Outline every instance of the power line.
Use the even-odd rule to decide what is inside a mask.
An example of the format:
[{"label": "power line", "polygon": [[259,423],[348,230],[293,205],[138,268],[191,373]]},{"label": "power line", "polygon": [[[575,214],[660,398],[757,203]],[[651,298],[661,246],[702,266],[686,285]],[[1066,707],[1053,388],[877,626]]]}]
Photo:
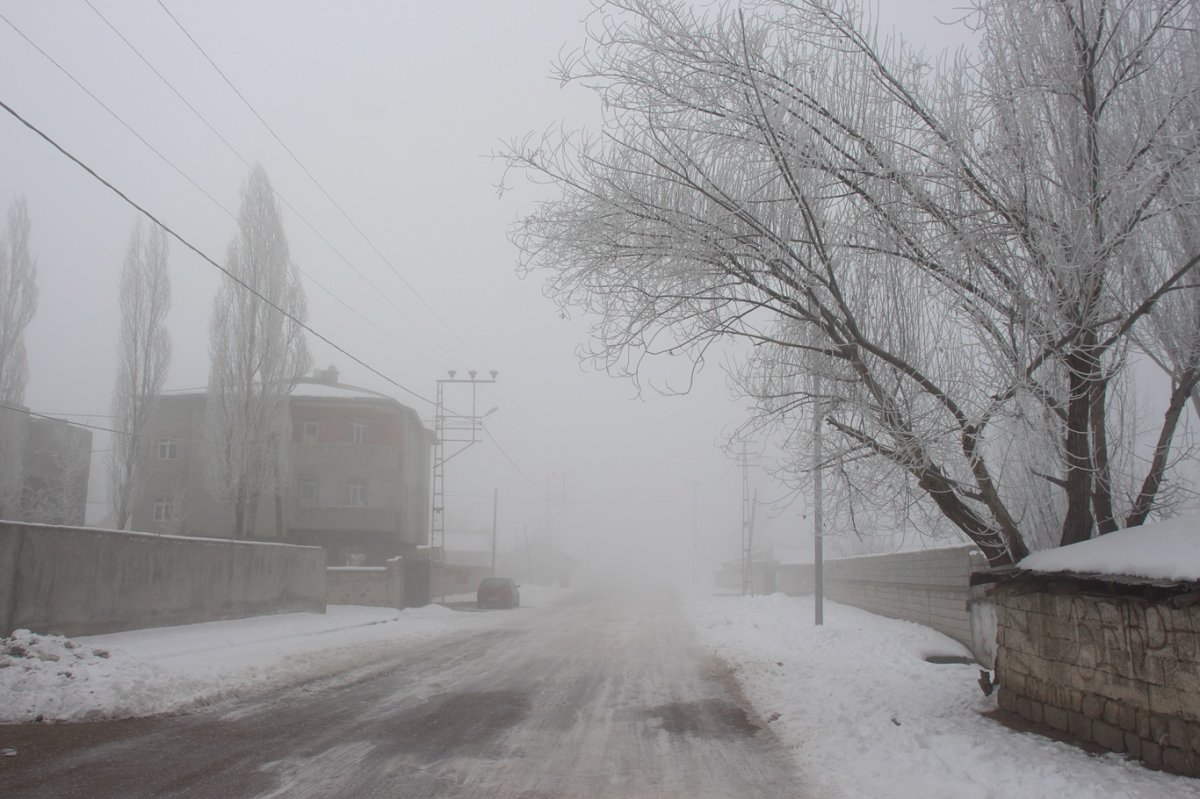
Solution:
[{"label": "power line", "polygon": [[[200,185],[169,158],[156,148],[135,129],[72,74],[6,17],[0,13],[0,18],[28,43],[140,141],[161,160],[206,197],[220,210],[236,223],[237,216]],[[314,285],[344,307],[394,341],[433,363],[432,358],[396,336],[346,302],[306,271],[298,267],[298,271]],[[377,293],[384,297],[395,310],[407,319],[407,315],[385,295],[338,251],[330,245],[294,207],[287,199],[272,187],[273,192],[348,265],[361,278]],[[249,163],[209,124],[210,129],[228,146],[241,161],[249,167]],[[111,28],[111,24],[89,1],[85,0]],[[141,57],[140,53],[114,28],[112,29]],[[146,61],[148,66],[174,91],[173,87]],[[208,124],[182,96],[176,91],[181,100]]]},{"label": "power line", "polygon": [[[25,408],[0,403],[0,409],[21,413],[33,417],[62,423],[84,428],[126,436],[141,438],[161,438],[162,436],[140,433],[135,433],[104,426],[87,423],[66,420],[59,417],[35,412]],[[172,437],[175,441],[183,441],[189,443],[202,443],[195,439]],[[77,414],[83,416],[89,416],[93,414]]]},{"label": "power line", "polygon": [[523,477],[541,493],[544,493],[542,487],[522,469],[500,444],[488,429],[484,426],[483,431],[492,442],[500,453],[517,472]]},{"label": "power line", "polygon": [[7,25],[92,99],[106,111],[149,149],[227,215],[236,221],[236,216],[207,191],[156,148],[89,89],[85,86],[64,67],[37,44],[10,20],[0,12],[0,17]]},{"label": "power line", "polygon": [[26,119],[1,99],[0,106],[7,112],[135,209],[157,224],[178,241],[238,285],[318,339],[398,389],[431,405],[435,405],[434,401],[398,382],[334,342],[233,274],[179,234],[63,147],[51,137]]},{"label": "power line", "polygon": [[[156,148],[118,114],[4,15],[0,13],[0,18],[30,45],[139,140],[161,160],[198,190],[233,221],[238,222],[237,216],[214,197],[163,153]],[[149,61],[89,0],[83,0],[95,13],[240,161],[248,168],[253,168],[249,162]],[[363,281],[416,329],[424,332],[389,296],[385,294],[340,251],[325,238],[305,216],[280,192],[272,185],[272,191],[279,200]],[[318,288],[344,307],[397,343],[433,364],[434,359],[388,331],[346,302],[306,271],[297,267],[301,274]]]},{"label": "power line", "polygon": [[332,196],[292,150],[281,138],[179,20],[161,0],[157,0],[158,4],[236,95],[321,192],[372,249],[389,269],[401,282],[468,352],[485,363],[487,359],[481,357],[449,324],[411,283],[405,278],[380,249]]}]

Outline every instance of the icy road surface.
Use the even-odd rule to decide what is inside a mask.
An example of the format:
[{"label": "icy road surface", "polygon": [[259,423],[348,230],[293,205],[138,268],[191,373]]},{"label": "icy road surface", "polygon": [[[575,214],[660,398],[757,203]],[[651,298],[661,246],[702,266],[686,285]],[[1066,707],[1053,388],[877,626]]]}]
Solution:
[{"label": "icy road surface", "polygon": [[332,679],[200,713],[168,718],[69,724],[36,724],[7,729],[22,756],[0,763],[4,797],[471,797],[540,799],[794,797],[802,795],[789,764],[765,724],[754,716],[720,662],[704,654],[670,596],[626,593],[617,597],[581,593],[545,610],[494,611],[516,615],[511,623],[416,644],[401,656],[368,669],[356,680]]}]

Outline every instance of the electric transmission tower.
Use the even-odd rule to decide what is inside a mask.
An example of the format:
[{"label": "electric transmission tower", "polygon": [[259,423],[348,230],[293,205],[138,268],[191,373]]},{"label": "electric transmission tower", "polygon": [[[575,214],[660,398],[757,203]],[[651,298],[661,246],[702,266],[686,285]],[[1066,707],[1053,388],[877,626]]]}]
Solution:
[{"label": "electric transmission tower", "polygon": [[[432,486],[432,510],[430,544],[437,558],[444,551],[445,539],[445,489],[444,484],[446,463],[481,440],[483,418],[495,411],[495,407],[480,415],[477,410],[477,391],[480,384],[495,383],[499,372],[492,370],[489,378],[478,378],[476,370],[469,370],[467,378],[456,378],[457,370],[448,370],[449,378],[436,380],[435,438]],[[446,386],[470,385],[470,413],[461,413],[448,409],[445,402]],[[446,450],[447,444],[454,450],[447,454]]]}]

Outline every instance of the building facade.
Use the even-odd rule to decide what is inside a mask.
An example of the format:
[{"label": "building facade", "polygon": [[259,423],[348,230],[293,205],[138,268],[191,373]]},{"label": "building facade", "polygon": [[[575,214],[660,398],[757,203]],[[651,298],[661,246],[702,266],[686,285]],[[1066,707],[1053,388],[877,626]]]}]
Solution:
[{"label": "building facade", "polygon": [[[289,475],[281,495],[259,497],[254,538],[325,547],[329,565],[381,565],[387,559],[428,543],[432,434],[412,409],[383,394],[339,383],[332,367],[296,384],[289,403],[292,430],[288,450]],[[143,454],[149,466],[135,505],[132,522],[134,529],[211,537],[230,537],[233,526],[233,508],[216,500],[208,488],[204,438],[205,394],[199,392],[161,396],[147,430]]]}]

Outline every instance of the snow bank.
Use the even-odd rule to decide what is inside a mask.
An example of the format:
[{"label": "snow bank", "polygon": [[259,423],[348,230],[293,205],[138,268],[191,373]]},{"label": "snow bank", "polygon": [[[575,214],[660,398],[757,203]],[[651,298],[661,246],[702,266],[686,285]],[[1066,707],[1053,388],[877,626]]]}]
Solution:
[{"label": "snow bank", "polygon": [[1098,797],[1200,799],[1200,782],[1153,772],[1115,755],[1091,756],[1074,747],[1032,734],[1015,732],[980,714],[995,709],[995,700],[984,696],[977,682],[979,667],[971,665],[936,665],[925,661],[928,656],[966,654],[961,645],[931,629],[827,602],[824,627],[814,627],[812,598],[771,597],[714,597],[694,601],[688,609],[702,640],[711,651],[731,665],[749,700],[778,736],[795,761],[801,779],[796,794],[834,799],[910,799],[1094,799]]},{"label": "snow bank", "polygon": [[409,610],[333,605],[326,614],[298,613],[150,629],[72,639],[20,630],[0,644],[0,722],[73,721],[157,715],[331,675],[383,658],[417,641],[453,631],[502,623],[496,615],[459,613],[439,606]]},{"label": "snow bank", "polygon": [[1020,568],[1037,572],[1065,572],[1110,575],[1122,575],[1165,580],[1200,581],[1200,515],[1192,515],[1140,527],[1126,529],[1072,545],[1034,553],[1020,562]]},{"label": "snow bank", "polygon": [[230,698],[342,674],[403,654],[405,648],[436,636],[518,623],[524,612],[557,603],[565,592],[533,585],[522,589],[522,608],[514,612],[479,613],[455,611],[437,604],[400,611],[388,608],[330,605],[325,614],[295,613],[140,630],[71,639],[21,630],[0,641],[0,723],[35,721],[71,721],[137,717],[176,712]]}]

